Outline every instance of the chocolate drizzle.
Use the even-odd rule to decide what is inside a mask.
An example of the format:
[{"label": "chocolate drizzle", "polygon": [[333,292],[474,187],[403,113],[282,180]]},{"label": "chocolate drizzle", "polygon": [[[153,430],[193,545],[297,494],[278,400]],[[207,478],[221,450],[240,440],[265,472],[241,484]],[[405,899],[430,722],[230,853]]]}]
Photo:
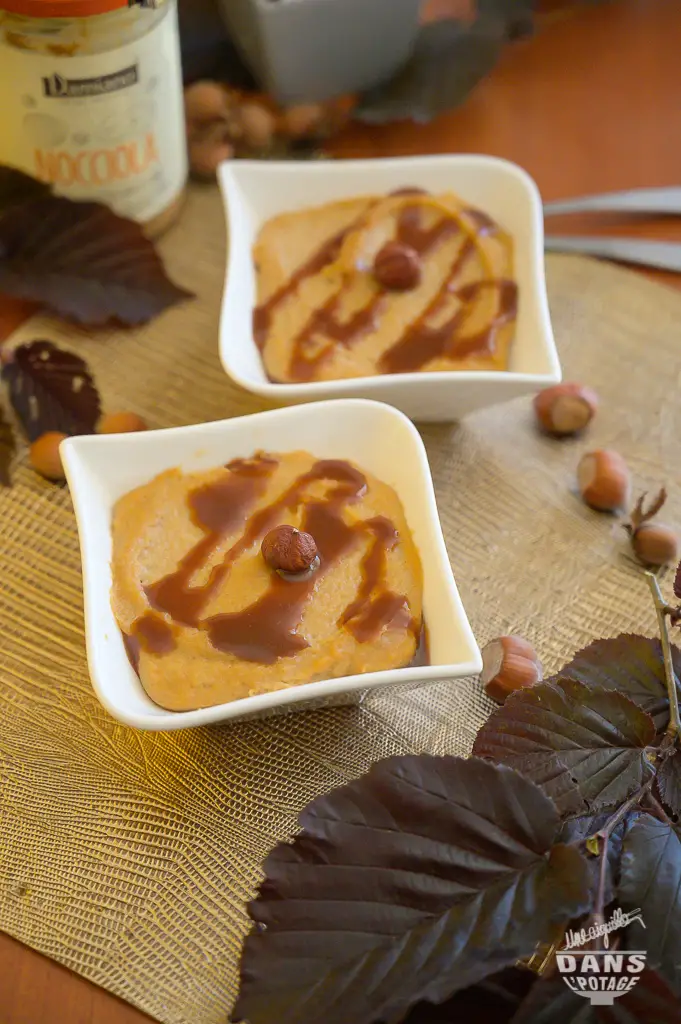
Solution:
[{"label": "chocolate drizzle", "polygon": [[[388,298],[382,289],[377,289],[369,303],[344,320],[339,319],[339,312],[344,292],[342,288],[322,306],[313,312],[293,341],[289,371],[292,378],[299,381],[308,381],[314,378],[316,369],[332,355],[337,345],[348,347],[356,343],[369,332],[377,329],[379,317]],[[405,205],[397,218],[396,240],[413,248],[420,257],[425,256],[444,240],[458,233],[460,229],[458,223],[452,218],[443,219],[428,228],[423,228],[420,205]],[[324,342],[320,346],[318,338],[323,338]]]},{"label": "chocolate drizzle", "polygon": [[272,315],[278,306],[294,293],[305,279],[316,274],[326,266],[333,263],[337,259],[344,239],[354,225],[349,226],[325,243],[304,263],[291,276],[268,300],[255,308],[253,312],[253,335],[257,346],[262,351],[271,325]]},{"label": "chocolate drizzle", "polygon": [[[499,228],[495,221],[481,210],[470,208],[462,212],[474,226],[476,234],[465,238],[450,271],[436,296],[415,321],[407,325],[404,333],[380,358],[378,367],[381,373],[401,373],[419,371],[434,359],[444,357],[463,359],[471,356],[494,354],[497,330],[515,316],[517,304],[517,285],[508,279],[493,279],[478,281],[458,291],[460,275],[466,262],[477,252],[476,236],[487,236],[497,233]],[[300,382],[314,380],[321,365],[330,359],[340,346],[349,347],[379,328],[381,315],[390,298],[379,288],[366,305],[341,320],[342,302],[354,274],[349,272],[336,293],[312,313],[293,339],[289,369],[289,378]],[[254,338],[262,351],[266,342],[274,310],[299,287],[302,282],[335,260],[347,235],[359,226],[365,214],[314,253],[268,301],[254,310]],[[462,233],[461,223],[454,215],[444,216],[429,227],[423,227],[423,204],[407,202],[397,216],[395,240],[410,246],[423,258],[447,239]],[[460,332],[483,288],[496,287],[499,291],[499,311],[486,329],[466,337]],[[434,328],[431,324],[456,292],[462,304],[453,315]],[[424,193],[416,188],[397,189],[392,195],[415,196]]]},{"label": "chocolate drizzle", "polygon": [[[416,635],[421,624],[413,622],[406,597],[385,589],[386,554],[399,540],[394,525],[383,516],[349,525],[343,518],[343,507],[361,499],[367,488],[365,476],[350,464],[339,460],[318,460],[309,471],[296,479],[276,500],[248,517],[249,512],[267,487],[267,481],[278,464],[275,458],[264,455],[229,463],[229,476],[195,490],[187,497],[193,521],[205,534],[181,560],[177,570],[144,589],[152,609],[135,622],[125,645],[134,666],[142,649],[159,655],[175,648],[174,623],[205,630],[213,647],[246,660],[268,665],[309,647],[308,641],[297,632],[304,606],[325,574],[368,534],[370,542],[361,564],[362,581],[356,598],[340,616],[339,627],[346,626],[360,643],[373,639],[384,628],[411,628]],[[315,537],[321,562],[317,572],[301,580],[285,580],[273,571],[268,588],[255,602],[238,612],[203,617],[204,608],[226,578],[236,560],[266,534],[285,514],[303,505],[301,528]],[[192,578],[206,568],[211,557],[227,535],[243,523],[243,532],[209,573],[206,583],[192,585]],[[322,500],[304,496],[311,483],[326,482],[330,488]]]}]

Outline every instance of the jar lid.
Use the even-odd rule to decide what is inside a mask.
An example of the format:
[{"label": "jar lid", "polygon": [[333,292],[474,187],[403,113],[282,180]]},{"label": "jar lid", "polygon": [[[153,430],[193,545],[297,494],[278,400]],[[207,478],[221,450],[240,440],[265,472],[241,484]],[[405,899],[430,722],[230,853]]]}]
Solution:
[{"label": "jar lid", "polygon": [[146,8],[150,9],[160,6],[161,0],[106,0],[0,0],[0,11],[38,18],[79,18],[106,13],[115,10],[129,7]]}]

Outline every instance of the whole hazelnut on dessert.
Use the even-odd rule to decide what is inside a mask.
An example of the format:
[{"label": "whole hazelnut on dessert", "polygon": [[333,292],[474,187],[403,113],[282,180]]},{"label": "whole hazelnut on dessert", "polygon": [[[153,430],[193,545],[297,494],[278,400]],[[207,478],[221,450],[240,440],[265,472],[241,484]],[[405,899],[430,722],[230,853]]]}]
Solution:
[{"label": "whole hazelnut on dessert", "polygon": [[375,256],[373,268],[374,277],[380,285],[389,290],[398,291],[404,291],[413,289],[418,285],[421,279],[422,267],[421,260],[417,252],[412,247],[395,240],[386,242]]},{"label": "whole hazelnut on dessert", "polygon": [[613,450],[598,450],[585,454],[581,459],[577,468],[577,477],[580,493],[586,504],[597,511],[613,512],[629,505],[631,486],[629,469],[623,457]]},{"label": "whole hazelnut on dessert", "polygon": [[59,449],[61,442],[66,439],[67,435],[56,431],[51,431],[43,434],[31,444],[29,452],[29,461],[33,468],[42,476],[52,481],[63,481],[65,476]]},{"label": "whole hazelnut on dessert", "polygon": [[219,83],[211,81],[199,81],[185,88],[184,97],[186,118],[190,122],[196,122],[202,124],[217,120],[225,116],[227,109],[227,95],[225,90]]},{"label": "whole hazelnut on dessert", "polygon": [[97,432],[104,434],[111,434],[143,431],[147,430],[147,425],[144,419],[136,413],[130,412],[116,412],[102,415],[97,425]]},{"label": "whole hazelnut on dessert", "polygon": [[318,563],[318,552],[316,542],[310,534],[288,525],[281,525],[268,532],[262,541],[261,550],[265,562],[275,571],[289,575],[296,575],[308,572]]},{"label": "whole hazelnut on dessert", "polygon": [[520,689],[532,686],[541,681],[543,677],[543,668],[531,643],[518,636],[510,635],[498,638],[489,642],[482,651],[483,669],[480,678],[481,683],[488,696],[498,704],[503,704],[510,693]]},{"label": "whole hazelnut on dessert", "polygon": [[540,426],[549,434],[559,437],[573,435],[585,429],[595,415],[598,405],[598,396],[594,390],[577,383],[562,383],[538,393],[534,400],[534,410]]}]

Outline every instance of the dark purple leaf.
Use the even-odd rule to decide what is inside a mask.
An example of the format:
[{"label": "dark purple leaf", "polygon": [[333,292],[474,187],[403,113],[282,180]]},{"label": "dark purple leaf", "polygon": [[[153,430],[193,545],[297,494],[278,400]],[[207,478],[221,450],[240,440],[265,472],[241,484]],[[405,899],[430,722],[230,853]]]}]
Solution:
[{"label": "dark purple leaf", "polygon": [[677,749],[674,754],[665,760],[658,771],[656,782],[661,799],[673,814],[681,815],[681,752]]},{"label": "dark purple leaf", "polygon": [[653,772],[644,750],[656,737],[652,718],[625,695],[599,688],[592,688],[574,680],[558,678],[511,694],[504,705],[491,716],[479,732],[473,748],[474,754],[514,767],[542,786],[565,814],[574,807],[574,792],[569,789],[569,781],[575,786],[591,811],[595,812],[622,801],[637,789]]},{"label": "dark purple leaf", "polygon": [[647,950],[647,967],[658,970],[677,995],[681,994],[681,831],[673,825],[660,821],[648,814],[642,814],[625,833],[622,850],[620,879],[617,895],[619,905],[626,911],[640,910],[645,928],[635,922],[628,928],[626,948]]},{"label": "dark purple leaf", "polygon": [[0,292],[41,303],[55,311],[89,325],[102,324],[114,318],[128,325],[145,322],[191,294],[173,283],[168,277],[152,242],[146,238],[138,224],[116,215],[103,204],[76,201],[51,195],[11,208],[0,220]]},{"label": "dark purple leaf", "polygon": [[509,1024],[514,1013],[536,981],[536,975],[531,971],[514,967],[507,969],[455,994],[452,998],[437,1006],[426,1003],[418,1003],[404,1020],[403,1024],[461,1024],[474,1020],[476,1024]]},{"label": "dark purple leaf", "polygon": [[592,1006],[586,999],[572,993],[561,976],[555,975],[541,980],[532,988],[525,1001],[509,1024],[679,1024],[681,1020],[681,1010],[677,999],[660,976],[651,970],[645,970],[640,976],[635,987],[625,994],[616,997],[612,1006]]},{"label": "dark purple leaf", "polygon": [[[627,696],[652,716],[658,733],[665,731],[669,718],[669,708],[660,640],[631,634],[622,634],[614,638],[597,640],[578,653],[558,674],[556,678],[572,678],[590,686],[614,690]],[[681,674],[681,651],[673,647],[673,657],[677,674]]]},{"label": "dark purple leaf", "polygon": [[2,368],[2,378],[8,385],[10,400],[28,438],[32,442],[48,431],[59,431],[69,435],[93,433],[101,411],[99,394],[86,363],[79,357],[58,347],[49,341],[38,340],[19,346],[7,355]]},{"label": "dark purple leaf", "polygon": [[43,197],[50,194],[50,186],[15,168],[0,165],[0,215],[12,206]]},{"label": "dark purple leaf", "polygon": [[676,597],[681,600],[681,563],[680,561],[675,574],[674,585],[673,589]]},{"label": "dark purple leaf", "polygon": [[313,802],[301,815],[302,833],[290,844],[279,844],[264,864],[266,878],[249,912],[256,926],[246,940],[242,961],[242,988],[233,1019],[256,1024],[365,1024],[399,1021],[418,1001],[438,1002],[529,954],[564,920],[583,914],[589,905],[589,877],[585,857],[574,847],[553,844],[560,821],[555,806],[538,787],[512,770],[476,759],[421,756],[396,757],[376,764],[367,775]]},{"label": "dark purple leaf", "polygon": [[15,449],[15,443],[13,431],[11,425],[5,417],[4,411],[0,407],[0,486],[9,486],[11,482],[10,477],[10,468],[12,459]]}]

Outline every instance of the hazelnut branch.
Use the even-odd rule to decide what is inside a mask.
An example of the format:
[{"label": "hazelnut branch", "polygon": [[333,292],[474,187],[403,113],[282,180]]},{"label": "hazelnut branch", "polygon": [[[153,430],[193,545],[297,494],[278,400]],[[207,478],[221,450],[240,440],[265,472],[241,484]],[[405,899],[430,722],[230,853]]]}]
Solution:
[{"label": "hazelnut branch", "polygon": [[667,612],[668,606],[662,596],[657,578],[652,572],[646,572],[655,607],[660,635],[670,709],[670,717],[666,732],[671,739],[675,740],[681,730],[681,721],[679,715],[679,708],[677,682],[674,667],[668,627]]},{"label": "hazelnut branch", "polygon": [[598,924],[603,924],[605,920],[604,909],[605,911],[605,891],[608,861],[607,861],[609,845],[609,833],[602,838],[600,853],[599,878],[597,892],[593,915],[594,920]]}]

